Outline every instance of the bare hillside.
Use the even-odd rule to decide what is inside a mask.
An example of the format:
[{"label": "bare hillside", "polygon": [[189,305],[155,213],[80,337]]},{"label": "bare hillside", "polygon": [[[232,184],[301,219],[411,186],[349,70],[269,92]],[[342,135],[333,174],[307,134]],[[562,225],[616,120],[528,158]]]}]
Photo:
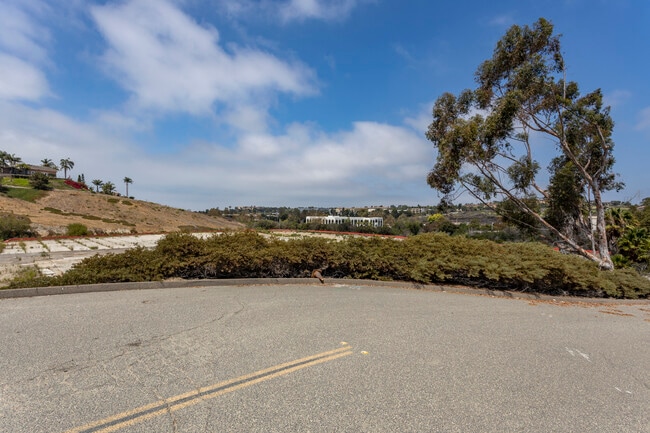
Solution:
[{"label": "bare hillside", "polygon": [[174,208],[154,203],[82,191],[52,190],[46,196],[33,203],[0,195],[0,212],[7,212],[27,216],[41,236],[64,234],[68,225],[72,223],[82,223],[95,233],[156,233],[177,231],[183,229],[201,230],[214,229],[241,229],[243,225],[220,218]]}]

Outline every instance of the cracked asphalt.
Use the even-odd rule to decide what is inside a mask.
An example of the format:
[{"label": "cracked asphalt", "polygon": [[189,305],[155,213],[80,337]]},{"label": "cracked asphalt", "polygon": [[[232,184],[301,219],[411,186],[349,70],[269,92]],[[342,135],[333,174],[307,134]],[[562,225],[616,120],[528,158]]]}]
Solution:
[{"label": "cracked asphalt", "polygon": [[[210,286],[88,293],[0,300],[0,431],[18,433],[102,431],[137,432],[559,432],[650,432],[650,374],[650,304],[592,305],[532,301],[381,286],[329,282],[323,285]],[[133,412],[139,417],[151,403],[164,408],[147,418],[101,425],[114,415]],[[227,391],[201,399],[190,396],[230,379],[235,380]],[[342,358],[325,357],[313,365],[301,359],[334,350],[344,351]],[[180,406],[167,399],[189,395],[192,405]],[[280,372],[255,380],[269,366]],[[87,427],[97,421],[100,427]]]}]

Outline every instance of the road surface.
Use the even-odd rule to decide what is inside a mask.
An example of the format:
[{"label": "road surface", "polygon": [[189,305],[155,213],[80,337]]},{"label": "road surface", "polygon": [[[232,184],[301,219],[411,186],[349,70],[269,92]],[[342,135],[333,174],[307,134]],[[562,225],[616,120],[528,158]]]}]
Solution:
[{"label": "road surface", "polygon": [[285,285],[159,289],[65,295],[0,300],[0,431],[16,433],[65,432],[398,432],[650,432],[650,304],[611,305],[529,301],[399,288],[329,283],[321,286]]}]

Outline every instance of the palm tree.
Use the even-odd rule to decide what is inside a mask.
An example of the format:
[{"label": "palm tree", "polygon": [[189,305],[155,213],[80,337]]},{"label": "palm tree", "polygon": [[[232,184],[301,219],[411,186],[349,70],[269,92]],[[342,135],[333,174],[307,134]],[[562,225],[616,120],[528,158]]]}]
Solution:
[{"label": "palm tree", "polygon": [[94,179],[92,182],[92,184],[96,186],[96,192],[99,192],[99,187],[103,185],[103,181],[99,179]]},{"label": "palm tree", "polygon": [[68,179],[67,178],[67,171],[72,169],[74,166],[74,162],[68,158],[66,158],[60,160],[60,166],[64,171],[64,178]]},{"label": "palm tree", "polygon": [[18,164],[22,163],[22,159],[19,157],[15,156],[15,154],[11,154],[5,153],[5,162],[10,168],[11,175],[13,176],[15,173],[16,168]]},{"label": "palm tree", "polygon": [[126,197],[129,197],[128,189],[128,185],[132,183],[133,183],[133,181],[132,179],[128,177],[124,177],[123,182],[125,183],[126,189]]},{"label": "palm tree", "polygon": [[0,151],[0,167],[8,167],[9,165],[9,159],[10,155],[8,152],[4,151]]},{"label": "palm tree", "polygon": [[620,254],[632,261],[637,263],[647,261],[650,257],[650,234],[646,228],[636,228],[632,227],[625,232],[618,241],[618,247]]},{"label": "palm tree", "polygon": [[611,248],[615,251],[617,250],[617,241],[630,229],[636,227],[636,223],[634,215],[627,209],[615,208],[609,208],[605,214],[607,238]]},{"label": "palm tree", "polygon": [[113,194],[115,190],[115,186],[112,182],[108,181],[110,182],[105,182],[102,186],[102,191],[104,194],[113,195]]},{"label": "palm tree", "polygon": [[43,167],[47,167],[55,169],[58,169],[51,159],[46,158],[41,160],[41,163]]}]

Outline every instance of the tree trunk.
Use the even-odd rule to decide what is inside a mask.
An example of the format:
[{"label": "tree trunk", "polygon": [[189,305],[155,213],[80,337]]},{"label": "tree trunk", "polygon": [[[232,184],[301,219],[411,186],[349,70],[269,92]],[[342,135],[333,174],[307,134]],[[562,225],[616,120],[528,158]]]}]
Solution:
[{"label": "tree trunk", "polygon": [[606,230],[605,211],[600,190],[596,184],[592,189],[594,196],[594,203],[596,207],[596,230],[598,253],[600,260],[599,266],[603,269],[608,270],[612,270],[614,266],[611,259],[607,239]]}]

